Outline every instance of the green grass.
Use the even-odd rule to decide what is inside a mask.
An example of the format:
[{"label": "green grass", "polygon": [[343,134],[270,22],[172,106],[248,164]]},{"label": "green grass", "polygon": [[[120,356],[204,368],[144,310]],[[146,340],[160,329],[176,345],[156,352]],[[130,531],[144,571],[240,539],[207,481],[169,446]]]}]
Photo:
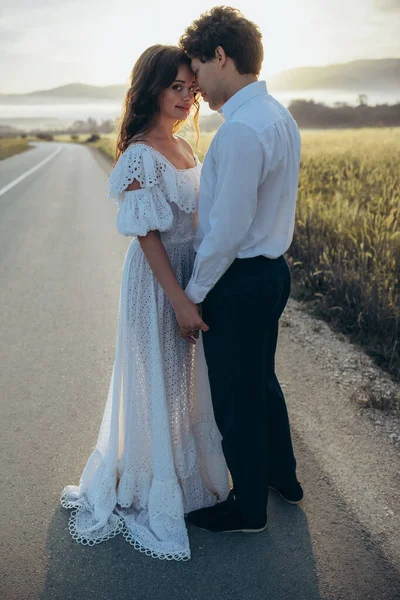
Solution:
[{"label": "green grass", "polygon": [[54,136],[54,140],[59,142],[70,143],[81,143],[96,148],[106,156],[111,159],[114,159],[115,155],[115,144],[116,138],[115,134],[101,134],[100,139],[97,141],[92,143],[86,144],[86,140],[91,136],[87,133],[85,134],[80,134],[75,136],[71,136],[71,134],[63,134]]},{"label": "green grass", "polygon": [[83,143],[89,136],[89,134],[82,134],[76,135],[76,139],[72,139],[72,138],[71,134],[55,134],[53,137],[55,142],[72,143]]},{"label": "green grass", "polygon": [[[352,340],[363,345],[382,367],[389,371],[394,378],[400,381],[400,129],[371,129],[316,131],[302,131],[303,141],[295,235],[288,256],[292,268],[294,297],[308,301],[311,309],[331,323],[333,327],[348,334]],[[115,134],[101,138],[94,146],[113,159],[115,155]],[[201,135],[196,152],[202,161],[214,134],[208,133]],[[194,135],[184,131],[185,137],[195,146]]]},{"label": "green grass", "polygon": [[111,135],[102,135],[100,139],[96,142],[89,145],[96,148],[102,153],[113,160],[115,159],[115,139],[116,139],[114,135],[110,134]]},{"label": "green grass", "polygon": [[[348,334],[353,341],[362,345],[376,361],[392,375],[395,380],[400,381],[400,129],[367,129],[352,130],[302,131],[302,152],[297,209],[295,236],[288,254],[293,276],[293,295],[299,299],[310,301],[308,305],[314,312],[328,321],[336,329]],[[201,137],[199,156],[203,156],[213,136],[207,133]]]},{"label": "green grass", "polygon": [[12,156],[26,151],[31,149],[31,145],[30,147],[27,139],[15,138],[0,138],[0,160],[3,160]]},{"label": "green grass", "polygon": [[294,290],[297,297],[311,301],[315,311],[366,348],[379,364],[387,369],[395,379],[400,380],[400,129],[369,129],[322,132],[304,132],[295,235],[289,253],[293,269]]}]

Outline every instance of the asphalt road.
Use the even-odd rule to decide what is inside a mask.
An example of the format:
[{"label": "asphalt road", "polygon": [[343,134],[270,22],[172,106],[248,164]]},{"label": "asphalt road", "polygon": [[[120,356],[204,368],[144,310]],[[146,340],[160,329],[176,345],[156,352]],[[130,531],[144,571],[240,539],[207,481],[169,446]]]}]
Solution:
[{"label": "asphalt road", "polygon": [[[112,368],[120,285],[124,257],[129,241],[115,231],[116,206],[107,197],[107,163],[84,146],[43,143],[30,151],[0,162],[0,392],[0,483],[0,599],[5,600],[214,600],[399,600],[400,580],[397,568],[376,543],[332,483],[330,474],[302,433],[300,410],[310,420],[306,399],[293,415],[292,426],[300,477],[307,495],[302,507],[290,506],[271,493],[268,528],[261,534],[236,534],[214,535],[191,528],[192,560],[182,563],[154,560],[134,550],[121,536],[92,548],[77,545],[68,534],[68,512],[59,506],[59,495],[65,484],[76,483],[96,440]],[[281,367],[288,381],[292,374],[284,352]],[[293,390],[288,404],[295,400]]]}]

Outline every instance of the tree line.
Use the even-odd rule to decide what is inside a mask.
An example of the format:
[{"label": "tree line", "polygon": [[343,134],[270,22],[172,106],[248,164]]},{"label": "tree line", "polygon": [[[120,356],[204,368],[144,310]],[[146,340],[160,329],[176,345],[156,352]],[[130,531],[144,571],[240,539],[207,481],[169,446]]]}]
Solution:
[{"label": "tree line", "polygon": [[387,127],[395,127],[400,126],[400,103],[392,105],[384,104],[380,104],[373,106],[368,105],[366,96],[360,95],[358,106],[352,106],[345,103],[337,103],[333,106],[328,106],[322,103],[318,103],[312,100],[296,100],[292,101],[288,108],[291,113],[297,122],[300,128],[318,128],[322,129],[335,128]]}]

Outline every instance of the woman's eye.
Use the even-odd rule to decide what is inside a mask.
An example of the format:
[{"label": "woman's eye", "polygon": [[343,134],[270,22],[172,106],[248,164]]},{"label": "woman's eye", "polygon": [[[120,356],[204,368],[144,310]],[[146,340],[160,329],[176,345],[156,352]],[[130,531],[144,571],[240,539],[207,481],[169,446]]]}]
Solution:
[{"label": "woman's eye", "polygon": [[[189,89],[189,93],[198,94],[199,92],[199,88],[196,86],[191,86]],[[179,84],[176,84],[172,86],[172,88],[173,90],[178,92],[182,91],[183,87],[183,86]]]}]

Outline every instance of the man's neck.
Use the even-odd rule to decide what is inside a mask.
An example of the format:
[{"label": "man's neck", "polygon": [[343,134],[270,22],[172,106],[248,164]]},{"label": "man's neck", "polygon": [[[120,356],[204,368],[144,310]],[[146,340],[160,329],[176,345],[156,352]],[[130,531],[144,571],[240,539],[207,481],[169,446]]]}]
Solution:
[{"label": "man's neck", "polygon": [[258,81],[258,76],[251,74],[246,75],[241,75],[234,80],[229,84],[227,86],[225,103],[233,96],[238,92],[249,84],[254,83]]}]

